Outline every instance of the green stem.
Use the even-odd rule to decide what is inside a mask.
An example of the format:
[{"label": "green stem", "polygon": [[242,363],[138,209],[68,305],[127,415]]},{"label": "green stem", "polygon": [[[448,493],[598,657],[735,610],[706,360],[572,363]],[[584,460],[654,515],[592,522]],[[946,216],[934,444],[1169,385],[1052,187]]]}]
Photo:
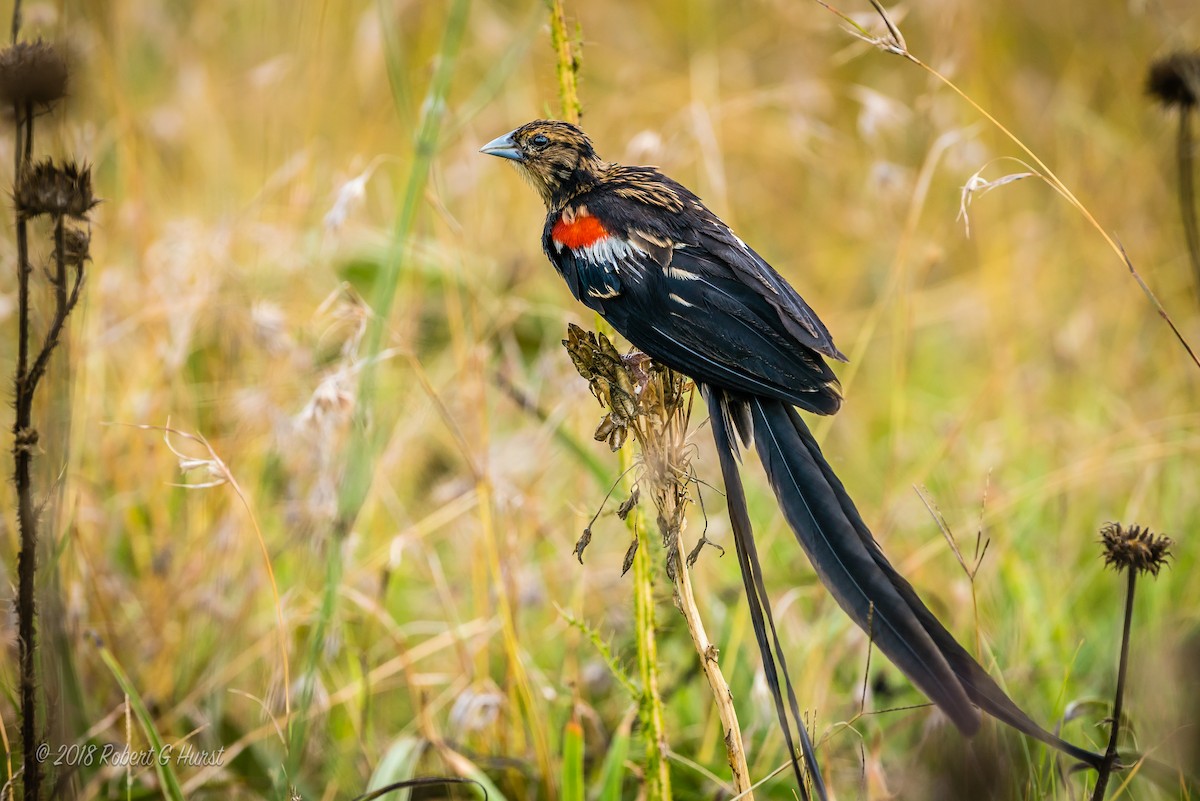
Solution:
[{"label": "green stem", "polygon": [[[658,684],[658,672],[653,574],[653,549],[645,526],[641,524],[641,511],[636,509],[626,517],[627,524],[638,540],[638,549],[634,559],[633,573],[637,654],[642,693],[640,715],[645,743],[646,765],[645,770],[647,797],[650,801],[666,801],[672,797],[668,762],[666,758],[668,747],[665,731],[665,716]],[[622,461],[627,459],[628,449],[622,449]]]},{"label": "green stem", "polygon": [[[456,0],[450,8],[434,74],[422,105],[423,113],[414,144],[411,169],[393,229],[391,253],[377,279],[375,295],[370,299],[373,311],[365,341],[354,425],[343,454],[345,473],[339,489],[337,514],[333,524],[320,612],[309,643],[307,663],[301,676],[303,691],[289,727],[289,750],[285,780],[296,782],[303,757],[315,681],[322,658],[326,633],[334,617],[343,568],[341,549],[345,536],[351,531],[366,500],[378,455],[386,443],[386,428],[377,421],[375,411],[379,356],[408,252],[412,230],[417,219],[439,137],[445,103],[466,24],[469,0]],[[391,36],[388,56],[389,76],[401,75],[394,43],[398,40]],[[390,5],[379,3],[385,33],[391,33]],[[404,105],[398,83],[392,85],[397,107]],[[275,789],[284,795],[286,788],[282,783]]]},{"label": "green stem", "polygon": [[[301,691],[299,702],[292,707],[292,715],[287,722],[288,736],[288,754],[284,769],[277,782],[276,791],[278,799],[288,799],[293,797],[292,789],[300,781],[299,772],[306,749],[308,722],[327,634],[332,622],[343,568],[341,544],[344,538],[336,535],[328,544],[326,575],[321,605],[316,622],[310,637],[306,668],[300,678]],[[291,693],[293,688],[285,686],[282,692]]]},{"label": "green stem", "polygon": [[[411,235],[427,185],[431,163],[436,150],[447,94],[465,28],[469,0],[456,0],[450,9],[435,71],[422,106],[424,110],[414,145],[413,159],[400,210],[393,228],[392,252],[377,280],[375,296],[371,298],[372,314],[367,333],[363,367],[361,371],[355,423],[347,450],[347,470],[339,492],[338,516],[347,531],[356,519],[368,492],[376,458],[385,442],[378,432],[386,430],[377,423],[373,425],[379,356],[402,272],[407,260]],[[390,30],[391,23],[385,20],[384,27]],[[398,55],[389,52],[389,61]]]},{"label": "green stem", "polygon": [[550,16],[551,43],[556,55],[556,71],[558,79],[561,110],[563,120],[578,125],[582,110],[577,91],[577,78],[579,62],[567,32],[562,0],[546,0]]}]

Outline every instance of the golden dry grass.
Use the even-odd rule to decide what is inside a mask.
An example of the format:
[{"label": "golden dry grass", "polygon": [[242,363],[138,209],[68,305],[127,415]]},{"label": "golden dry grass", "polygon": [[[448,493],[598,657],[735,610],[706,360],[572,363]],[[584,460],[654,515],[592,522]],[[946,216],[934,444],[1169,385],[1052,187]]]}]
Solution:
[{"label": "golden dry grass", "polygon": [[[582,567],[570,550],[607,489],[587,460],[616,480],[617,460],[588,438],[600,414],[559,343],[569,321],[590,325],[539,252],[542,213],[536,196],[502,165],[475,153],[482,142],[558,107],[542,3],[473,2],[444,107],[424,106],[450,3],[30,2],[25,32],[69,41],[75,56],[71,104],[40,124],[39,147],[93,160],[100,197],[86,305],[72,327],[70,417],[43,412],[42,484],[64,473],[63,507],[49,518],[60,608],[43,603],[52,706],[69,740],[146,746],[91,635],[100,638],[136,686],[164,740],[228,748],[223,769],[178,768],[189,798],[275,797],[293,780],[307,799],[358,795],[390,746],[433,741],[417,772],[448,775],[481,765],[509,798],[533,797],[558,783],[567,720],[582,720],[590,782],[631,701],[585,636],[569,624],[560,607],[610,641],[618,663],[632,666],[630,585],[617,575],[627,536],[612,514],[602,516]],[[1178,538],[1172,568],[1139,590],[1130,712],[1140,746],[1174,759],[1196,754],[1194,678],[1182,660],[1200,641],[1195,531],[1200,520],[1200,375],[1101,236],[1043,183],[1024,179],[973,200],[968,238],[958,217],[961,188],[978,169],[991,181],[1021,170],[1015,146],[923,71],[850,38],[816,2],[569,3],[568,16],[583,26],[583,123],[606,158],[655,163],[694,189],[803,292],[853,361],[841,370],[848,403],[836,419],[816,424],[829,457],[896,566],[1037,720],[1053,725],[1071,702],[1112,700],[1123,582],[1102,568],[1096,532],[1107,520],[1136,521]],[[1118,239],[1185,335],[1200,344],[1200,322],[1175,203],[1173,124],[1142,93],[1150,58],[1200,41],[1195,4],[981,3],[945,0],[896,11],[911,48],[1019,134]],[[753,468],[749,493],[788,658],[838,798],[934,795],[928,775],[1002,754],[998,797],[1038,797],[1064,790],[1040,749],[1011,742],[970,756],[944,757],[951,736],[926,709],[847,720],[856,714],[868,645],[817,583]],[[741,713],[752,772],[759,779],[784,762],[733,561],[705,552],[693,580]],[[390,259],[401,265],[370,424],[385,438],[365,505],[347,537],[332,526],[355,406],[370,303]],[[672,750],[722,777],[721,735],[686,636],[663,590],[659,649]],[[275,570],[293,688],[304,675],[332,551],[342,553],[335,608],[318,648],[318,691],[291,704],[313,715],[299,755],[280,737],[285,691],[275,607],[255,523]],[[203,467],[184,477],[160,433],[114,424],[167,425],[205,436],[246,492],[248,510],[228,485],[186,490],[173,484],[209,482]],[[440,111],[441,130],[411,229],[395,236],[420,120]],[[970,555],[977,530],[991,542],[973,589],[913,487],[923,487]],[[874,658],[870,709],[920,703],[901,675]],[[76,772],[71,789],[83,798],[124,798],[125,771],[89,767]],[[672,764],[677,797],[715,797],[718,785],[681,760]],[[1072,740],[1101,746],[1101,706],[1063,729]],[[729,542],[720,494],[706,490],[709,537]],[[705,429],[695,433],[703,479],[718,479]],[[366,172],[361,196],[332,227],[329,214]],[[12,271],[0,280],[0,316],[11,315]],[[539,404],[545,421],[514,403],[506,383]],[[1,540],[10,577],[18,548],[10,526]],[[790,799],[786,772],[759,795]],[[51,448],[70,419],[70,456]],[[154,771],[136,769],[134,788],[154,787]],[[18,719],[11,701],[2,713],[10,741]],[[15,658],[0,673],[14,698]],[[11,133],[3,134],[0,164],[11,164]],[[0,241],[5,263],[13,264],[11,234]],[[866,4],[842,6],[873,24]]]}]

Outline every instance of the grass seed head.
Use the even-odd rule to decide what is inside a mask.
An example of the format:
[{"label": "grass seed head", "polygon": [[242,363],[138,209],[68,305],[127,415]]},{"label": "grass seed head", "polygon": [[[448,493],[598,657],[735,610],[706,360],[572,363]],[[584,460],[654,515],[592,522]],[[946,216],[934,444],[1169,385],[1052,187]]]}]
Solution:
[{"label": "grass seed head", "polygon": [[1147,78],[1146,89],[1148,93],[1166,107],[1178,107],[1185,110],[1195,107],[1200,96],[1200,52],[1187,53],[1179,52],[1165,56],[1152,62]]},{"label": "grass seed head", "polygon": [[1118,523],[1109,522],[1101,530],[1101,539],[1105,552],[1105,564],[1117,570],[1132,570],[1156,576],[1171,555],[1170,549],[1172,542],[1169,537],[1156,535],[1148,529],[1135,524],[1127,528]]},{"label": "grass seed head", "polygon": [[65,96],[68,78],[67,62],[63,54],[53,46],[39,39],[32,42],[21,42],[0,51],[0,100],[9,106],[36,105],[46,107]]}]

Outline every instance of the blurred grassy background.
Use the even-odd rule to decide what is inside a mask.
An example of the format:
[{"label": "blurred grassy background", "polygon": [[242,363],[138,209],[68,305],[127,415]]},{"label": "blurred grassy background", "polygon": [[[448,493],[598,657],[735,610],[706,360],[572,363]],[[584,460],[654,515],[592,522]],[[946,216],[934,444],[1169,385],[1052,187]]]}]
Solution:
[{"label": "blurred grassy background", "polygon": [[[540,254],[538,197],[478,146],[558,105],[543,3],[473,1],[444,103],[425,103],[451,5],[438,2],[28,2],[25,33],[68,42],[76,60],[71,104],[40,125],[39,147],[93,160],[100,197],[85,307],[72,326],[70,415],[43,410],[42,486],[64,475],[63,505],[49,526],[60,607],[44,601],[52,705],[61,738],[145,747],[139,731],[127,732],[122,693],[89,634],[99,637],[132,678],[165,740],[228,750],[223,769],[179,768],[190,798],[253,798],[282,791],[284,683],[272,594],[252,519],[228,486],[188,490],[173,484],[210,480],[202,467],[185,478],[160,434],[108,423],[170,425],[206,436],[245,491],[276,571],[294,689],[303,671],[331,552],[342,554],[336,609],[322,633],[315,691],[307,740],[290,777],[306,798],[349,798],[361,792],[386,753],[420,774],[462,774],[476,764],[512,799],[546,793],[534,747],[541,740],[557,770],[569,719],[583,724],[589,784],[632,701],[561,607],[610,640],[619,662],[631,664],[629,584],[618,575],[627,534],[609,511],[580,566],[570,550],[620,470],[603,445],[587,441],[601,414],[559,344],[569,321],[592,325]],[[1027,179],[975,199],[965,235],[959,190],[980,167],[989,180],[1020,170],[1014,146],[923,71],[850,38],[815,2],[568,2],[568,18],[582,25],[584,124],[605,158],[655,164],[694,189],[803,292],[853,362],[841,369],[847,402],[837,419],[816,424],[828,455],[896,566],[1036,719],[1052,726],[1072,701],[1110,701],[1119,637],[1122,580],[1102,569],[1096,531],[1107,520],[1138,522],[1177,537],[1173,567],[1138,593],[1130,713],[1140,747],[1197,764],[1195,656],[1200,646],[1200,586],[1195,580],[1200,441],[1198,372],[1100,236],[1043,184]],[[1143,95],[1143,75],[1152,57],[1200,43],[1200,12],[1187,0],[1106,4],[943,0],[895,10],[911,49],[1013,128],[1119,239],[1189,340],[1200,344],[1200,317],[1175,204],[1173,122]],[[960,755],[935,714],[924,708],[845,721],[857,713],[868,645],[817,583],[754,469],[748,489],[788,658],[838,797],[939,796],[954,764],[987,777],[990,756],[1003,754],[993,797],[1040,797],[1063,789],[1038,749],[1015,744]],[[700,602],[736,697],[756,778],[785,760],[761,677],[734,561],[706,551],[694,572]],[[386,439],[366,502],[347,537],[333,528],[371,301],[392,258],[401,266],[370,423]],[[720,777],[726,772],[718,724],[664,581],[661,655],[672,751]],[[415,220],[400,242],[394,235],[421,119],[432,113],[441,125]],[[991,543],[973,589],[913,487],[925,487],[970,556],[977,531]],[[871,660],[868,709],[920,703],[904,678],[881,658]],[[73,774],[70,791],[82,798],[124,797],[124,771],[89,767]],[[674,763],[677,798],[719,798],[719,785],[682,759]],[[498,617],[511,604],[520,667],[537,702],[521,704]],[[1090,708],[1065,733],[1099,748],[1104,707]],[[4,619],[3,687],[15,697],[15,620]],[[729,543],[720,494],[705,492],[709,537]],[[14,583],[17,539],[5,514],[4,587]],[[0,317],[11,327],[15,283],[8,269],[0,283]],[[717,481],[706,430],[696,433],[703,479]],[[790,799],[786,773],[759,795]],[[11,699],[2,714],[10,742],[18,724]],[[11,164],[12,132],[3,130],[0,164]],[[153,770],[134,770],[134,787],[154,787]],[[512,387],[544,412],[541,418],[514,401]],[[71,454],[54,451],[70,420]],[[562,433],[582,441],[586,459],[563,444]],[[870,22],[866,3],[841,6]]]}]

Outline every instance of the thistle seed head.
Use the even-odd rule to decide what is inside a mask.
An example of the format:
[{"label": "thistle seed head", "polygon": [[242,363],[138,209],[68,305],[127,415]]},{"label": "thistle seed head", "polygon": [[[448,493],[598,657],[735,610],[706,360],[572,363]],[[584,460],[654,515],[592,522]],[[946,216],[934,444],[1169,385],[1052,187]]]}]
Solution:
[{"label": "thistle seed head", "polygon": [[46,107],[50,106],[66,94],[68,75],[67,63],[64,55],[52,45],[40,39],[32,42],[21,42],[0,51],[0,101],[9,106],[23,106],[31,104]]},{"label": "thistle seed head", "polygon": [[24,171],[17,181],[14,196],[16,208],[22,218],[29,219],[45,213],[55,218],[67,216],[82,220],[87,219],[88,212],[100,202],[94,197],[89,165],[69,162],[59,168],[52,160],[47,159]]},{"label": "thistle seed head", "polygon": [[1185,110],[1195,107],[1200,97],[1200,52],[1187,53],[1179,52],[1165,56],[1152,62],[1146,81],[1146,91],[1167,108],[1178,107]]},{"label": "thistle seed head", "polygon": [[1156,535],[1148,529],[1135,524],[1127,528],[1118,523],[1110,522],[1101,529],[1100,542],[1104,545],[1106,566],[1111,566],[1117,570],[1132,570],[1157,576],[1160,569],[1164,566],[1171,555],[1170,548],[1172,542],[1169,537]]},{"label": "thistle seed head", "polygon": [[[63,259],[65,264],[81,268],[85,262],[91,260],[90,251],[90,231],[72,226],[64,226],[63,249]],[[52,256],[52,260],[56,260],[58,255],[56,251]]]}]

